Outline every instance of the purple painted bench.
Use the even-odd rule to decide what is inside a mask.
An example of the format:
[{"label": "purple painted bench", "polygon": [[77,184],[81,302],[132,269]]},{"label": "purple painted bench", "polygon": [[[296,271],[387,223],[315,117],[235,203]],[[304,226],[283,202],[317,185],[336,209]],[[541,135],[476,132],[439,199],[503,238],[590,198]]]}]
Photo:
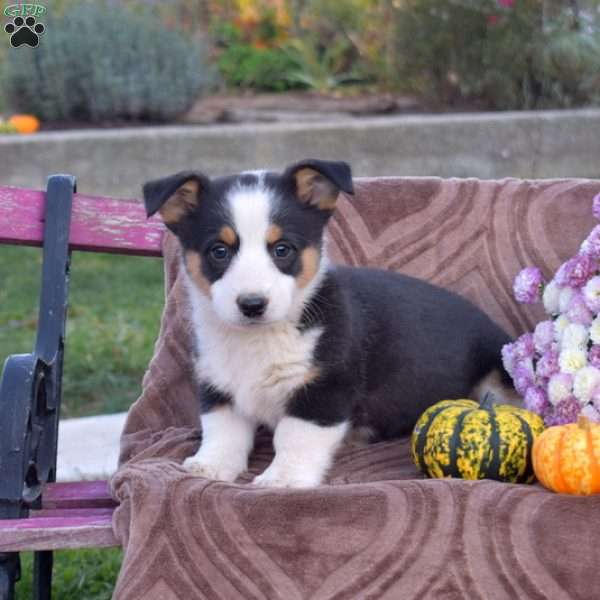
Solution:
[{"label": "purple painted bench", "polygon": [[[161,257],[162,223],[156,218],[148,220],[141,202],[87,196],[75,193],[75,179],[69,176],[54,176],[49,179],[48,192],[0,186],[0,244],[43,246],[42,289],[36,347],[32,355],[14,355],[6,361],[0,384],[0,409],[8,422],[0,439],[0,600],[12,599],[20,570],[18,552],[30,550],[35,552],[35,599],[50,598],[52,559],[52,550],[70,548],[106,547],[119,545],[112,532],[111,519],[116,505],[109,494],[106,481],[55,483],[56,427],[60,410],[60,395],[70,256],[72,250]],[[43,391],[44,378],[52,382],[50,386]]]}]

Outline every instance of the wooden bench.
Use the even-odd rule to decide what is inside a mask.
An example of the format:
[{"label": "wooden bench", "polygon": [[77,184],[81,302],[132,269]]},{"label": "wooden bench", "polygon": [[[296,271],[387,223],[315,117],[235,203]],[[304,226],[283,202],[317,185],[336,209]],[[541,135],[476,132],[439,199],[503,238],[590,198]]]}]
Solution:
[{"label": "wooden bench", "polygon": [[162,223],[156,218],[147,220],[142,203],[138,202],[87,196],[76,193],[75,177],[67,175],[55,175],[48,178],[47,192],[0,186],[0,244],[43,246],[42,280],[37,337],[32,354],[11,355],[6,361],[0,381],[0,576],[0,600],[11,600],[14,595],[14,585],[20,574],[19,551],[34,551],[34,596],[36,600],[49,599],[51,595],[52,550],[68,548],[108,547],[119,545],[110,526],[115,505],[105,481],[69,483],[54,483],[56,474],[56,456],[67,307],[70,257],[72,251],[104,252],[157,257],[161,256]]}]

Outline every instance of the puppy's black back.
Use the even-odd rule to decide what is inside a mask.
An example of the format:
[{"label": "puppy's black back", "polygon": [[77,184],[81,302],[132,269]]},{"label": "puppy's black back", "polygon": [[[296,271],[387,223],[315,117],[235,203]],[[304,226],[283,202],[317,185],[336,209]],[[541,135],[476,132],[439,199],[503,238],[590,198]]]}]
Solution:
[{"label": "puppy's black back", "polygon": [[317,359],[329,370],[344,370],[360,390],[354,413],[355,425],[368,425],[381,437],[386,438],[408,433],[424,409],[443,399],[465,398],[479,381],[494,369],[502,370],[500,354],[502,345],[510,341],[509,336],[484,313],[470,302],[456,294],[411,277],[377,269],[337,267],[329,273],[313,303],[312,314],[319,314],[326,328],[317,351]]}]

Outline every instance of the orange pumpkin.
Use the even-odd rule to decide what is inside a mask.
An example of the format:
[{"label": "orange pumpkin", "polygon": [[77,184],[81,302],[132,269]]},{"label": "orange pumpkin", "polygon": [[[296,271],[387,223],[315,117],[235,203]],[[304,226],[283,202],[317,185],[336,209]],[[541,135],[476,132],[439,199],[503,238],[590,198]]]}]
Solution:
[{"label": "orange pumpkin", "polygon": [[20,134],[30,134],[35,132],[39,130],[40,126],[40,122],[35,116],[26,114],[16,114],[9,118],[8,121]]},{"label": "orange pumpkin", "polygon": [[580,495],[600,494],[600,424],[593,423],[584,416],[580,416],[577,423],[551,427],[547,429],[535,440],[532,453],[532,458],[535,475],[542,485],[556,492]]}]

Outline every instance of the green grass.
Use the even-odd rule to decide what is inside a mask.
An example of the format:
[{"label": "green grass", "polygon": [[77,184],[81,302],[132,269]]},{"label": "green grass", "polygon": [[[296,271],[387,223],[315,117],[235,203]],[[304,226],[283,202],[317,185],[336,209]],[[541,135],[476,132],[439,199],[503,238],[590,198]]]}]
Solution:
[{"label": "green grass", "polygon": [[[96,254],[74,253],[71,267],[70,303],[67,323],[62,416],[68,417],[115,412],[127,409],[139,394],[142,376],[150,358],[158,329],[163,300],[162,261],[155,259]],[[31,351],[34,345],[37,323],[41,253],[39,249],[0,246],[0,362],[10,354]]]},{"label": "green grass", "polygon": [[[68,550],[54,553],[53,586],[52,600],[110,600],[113,591],[122,557],[121,549],[112,548],[108,549]],[[16,588],[16,600],[29,600],[33,599],[32,582],[33,553],[28,552],[21,555],[22,577]]]},{"label": "green grass", "polygon": [[[81,253],[75,253],[72,260],[69,315],[67,328],[62,416],[67,417],[107,413],[126,410],[139,394],[142,376],[151,356],[158,329],[163,300],[162,261],[155,259]],[[9,354],[31,351],[35,342],[38,308],[41,253],[40,249],[0,246],[0,365]],[[56,600],[97,600],[110,599],[121,561],[121,551],[117,549],[63,551],[55,553],[53,596]],[[32,555],[24,552],[22,580],[17,586],[17,600],[29,600],[33,597],[31,589],[31,573]]]}]

